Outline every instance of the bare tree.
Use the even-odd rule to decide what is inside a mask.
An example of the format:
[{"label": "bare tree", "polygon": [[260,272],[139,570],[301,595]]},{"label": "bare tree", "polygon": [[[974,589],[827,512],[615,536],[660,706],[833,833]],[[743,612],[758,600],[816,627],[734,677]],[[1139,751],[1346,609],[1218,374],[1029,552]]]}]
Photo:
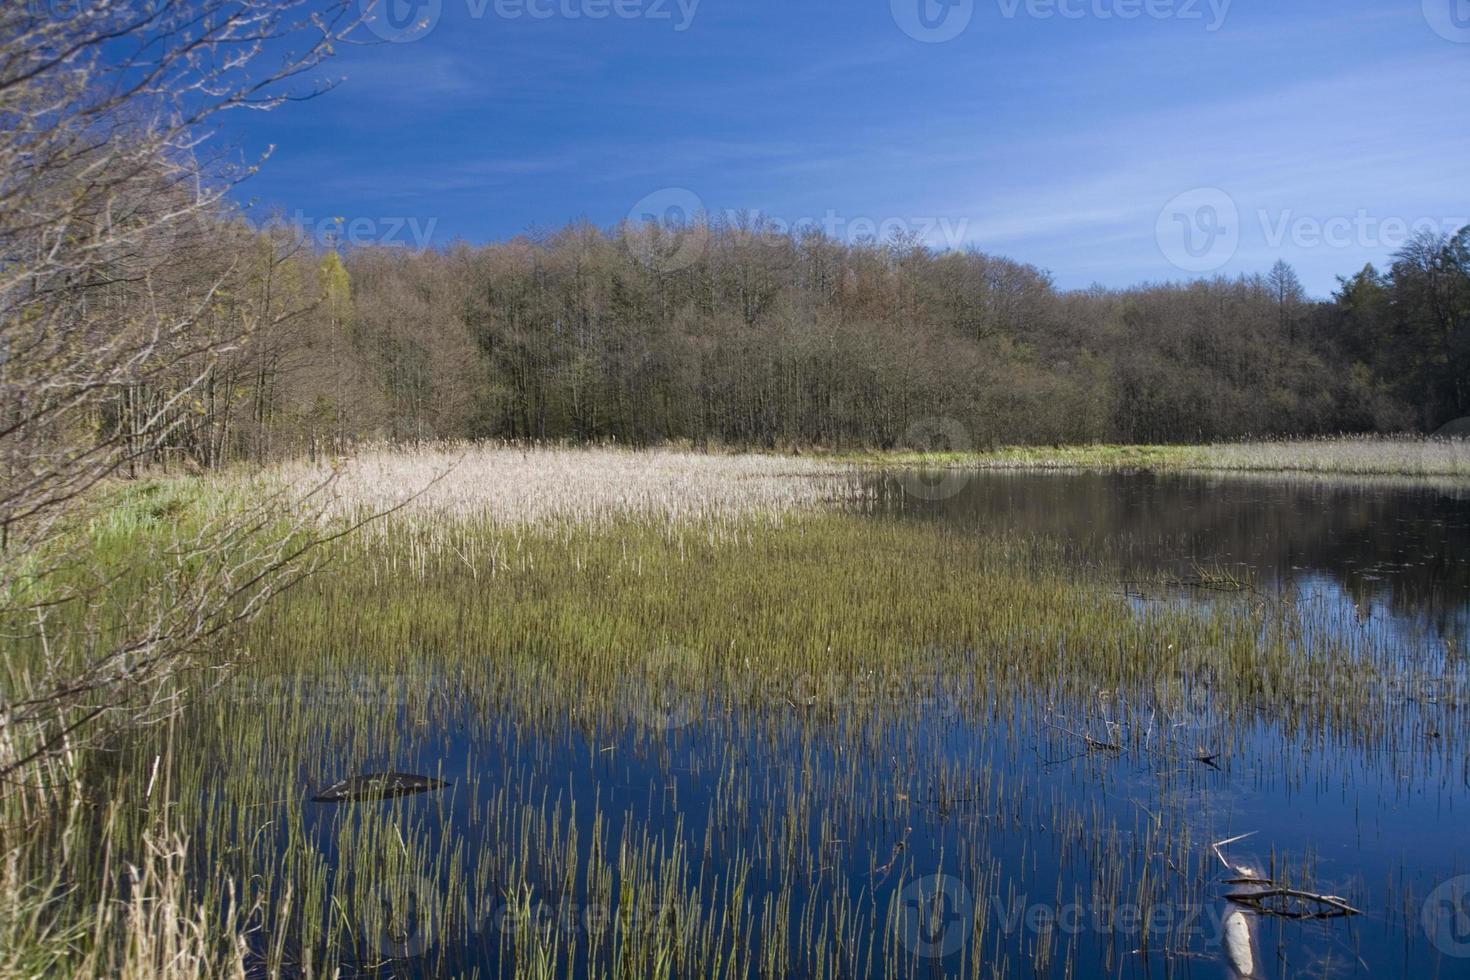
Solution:
[{"label": "bare tree", "polygon": [[[269,506],[204,529],[179,544],[167,574],[146,584],[120,625],[84,613],[61,617],[58,603],[89,605],[85,587],[52,588],[77,561],[66,549],[76,507],[112,475],[159,456],[198,420],[203,393],[221,357],[245,344],[255,318],[219,316],[241,256],[220,247],[215,217],[228,187],[252,168],[200,160],[211,117],[236,108],[268,109],[324,90],[301,82],[354,27],[355,7],[348,0],[96,0],[61,9],[19,1],[0,6],[0,613],[11,628],[28,621],[44,655],[39,664],[12,665],[0,679],[0,774],[14,781],[36,772],[110,721],[152,718],[167,706],[172,673],[287,581],[301,552],[300,538],[275,533],[280,512]],[[51,623],[65,618],[73,627],[58,633]]]}]

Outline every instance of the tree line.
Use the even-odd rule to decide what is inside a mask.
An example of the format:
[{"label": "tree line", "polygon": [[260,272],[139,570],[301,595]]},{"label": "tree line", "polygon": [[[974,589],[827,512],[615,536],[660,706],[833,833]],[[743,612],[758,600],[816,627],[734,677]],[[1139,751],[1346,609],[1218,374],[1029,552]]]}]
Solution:
[{"label": "tree line", "polygon": [[973,446],[1106,442],[1192,442],[1257,437],[1432,430],[1470,412],[1470,232],[1415,237],[1382,273],[1371,266],[1343,280],[1331,301],[1311,301],[1285,262],[1262,274],[1113,289],[1060,290],[1042,269],[975,251],[936,251],[912,240],[842,242],[815,230],[778,234],[756,219],[691,224],[651,223],[602,229],[585,222],[480,247],[462,243],[421,253],[382,245],[326,251],[235,225],[239,281],[222,299],[248,328],[237,348],[216,358],[203,385],[204,401],[172,447],[199,464],[342,452],[361,441],[404,443],[451,438],[693,445],[764,449],[924,447],[936,439]]}]

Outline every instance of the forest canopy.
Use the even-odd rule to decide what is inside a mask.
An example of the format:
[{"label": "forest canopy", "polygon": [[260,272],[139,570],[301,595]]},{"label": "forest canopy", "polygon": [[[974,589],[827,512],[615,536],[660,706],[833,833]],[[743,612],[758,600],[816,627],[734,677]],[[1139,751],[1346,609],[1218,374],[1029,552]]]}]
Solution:
[{"label": "forest canopy", "polygon": [[273,284],[276,303],[300,311],[222,357],[210,380],[210,408],[179,436],[197,462],[339,452],[362,440],[404,442],[458,438],[777,448],[894,448],[923,444],[942,430],[973,446],[1106,442],[1194,442],[1252,437],[1433,430],[1470,411],[1470,232],[1416,237],[1382,273],[1371,266],[1343,279],[1330,302],[1311,301],[1285,262],[1259,275],[1079,291],[1059,291],[1045,270],[975,251],[936,251],[910,239],[845,243],[814,229],[778,234],[756,220],[680,226],[653,223],[601,229],[585,223],[493,244],[420,251],[384,246],[315,250],[281,235],[259,235],[247,291]]}]

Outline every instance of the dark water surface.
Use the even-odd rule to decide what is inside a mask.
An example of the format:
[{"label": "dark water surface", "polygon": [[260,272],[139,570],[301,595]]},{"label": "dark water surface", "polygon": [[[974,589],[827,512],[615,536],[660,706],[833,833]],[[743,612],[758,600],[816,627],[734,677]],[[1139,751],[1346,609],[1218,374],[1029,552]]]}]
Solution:
[{"label": "dark water surface", "polygon": [[1247,575],[1272,590],[1328,600],[1363,622],[1401,620],[1405,628],[1458,637],[1463,651],[1470,608],[1470,486],[1459,489],[1259,477],[1097,473],[1032,473],[999,471],[973,474],[905,474],[873,481],[875,511],[974,527],[998,527],[1052,538],[1072,545],[1080,560],[1104,561],[1123,569],[1164,571],[1186,578],[1201,566]]},{"label": "dark water surface", "polygon": [[[1470,492],[1333,483],[1140,475],[981,473],[937,482],[915,474],[874,479],[869,491],[875,513],[1046,537],[1091,571],[1104,570],[1140,607],[1238,601],[1243,594],[1312,605],[1309,628],[1397,643],[1425,669],[1394,698],[1396,730],[1377,738],[1334,737],[1259,718],[1224,734],[1206,704],[1182,721],[1128,718],[1135,735],[1116,752],[1065,733],[1043,698],[958,713],[953,678],[914,678],[909,713],[846,738],[838,721],[793,709],[748,730],[694,710],[661,719],[660,733],[542,732],[453,708],[403,756],[381,761],[454,780],[451,790],[390,804],[437,836],[484,820],[497,798],[551,807],[561,834],[574,827],[584,853],[595,835],[613,846],[629,832],[646,834],[657,854],[686,851],[685,887],[710,909],[744,867],[743,900],[756,910],[737,927],[735,942],[750,951],[822,948],[832,976],[1233,977],[1224,948],[1232,877],[1209,846],[1234,835],[1253,835],[1223,849],[1230,861],[1314,893],[1340,896],[1364,914],[1316,921],[1249,917],[1253,977],[1470,977],[1470,774],[1463,693],[1470,645]],[[458,922],[412,925],[386,942],[369,940],[361,971],[378,975],[534,975],[516,948],[528,925],[567,952],[550,974],[583,976],[589,948],[616,960],[613,938],[594,924],[635,899],[620,893],[605,908],[590,887],[585,866],[571,870],[531,848],[518,873],[543,883],[518,913],[507,896],[492,894]],[[525,841],[505,840],[463,856],[490,881],[508,875]],[[316,807],[306,821],[330,862],[344,810]],[[782,955],[768,968],[748,975],[818,976],[806,959]]]}]

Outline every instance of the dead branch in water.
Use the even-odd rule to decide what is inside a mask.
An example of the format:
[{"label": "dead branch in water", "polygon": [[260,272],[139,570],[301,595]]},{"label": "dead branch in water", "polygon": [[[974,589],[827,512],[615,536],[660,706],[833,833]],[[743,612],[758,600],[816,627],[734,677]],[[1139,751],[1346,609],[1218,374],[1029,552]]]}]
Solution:
[{"label": "dead branch in water", "polygon": [[[1225,884],[1235,886],[1251,886],[1251,891],[1232,891],[1225,895],[1226,900],[1245,907],[1259,914],[1291,919],[1319,919],[1343,917],[1363,914],[1360,910],[1352,906],[1339,896],[1314,893],[1281,885],[1248,866],[1233,864],[1224,856],[1222,848],[1253,836],[1255,831],[1214,843],[1211,847],[1218,859],[1227,869],[1236,873],[1236,877],[1226,879]],[[1313,902],[1326,907],[1331,911],[1304,911],[1265,904],[1272,898]]]},{"label": "dead branch in water", "polygon": [[[1350,905],[1340,897],[1309,892],[1277,885],[1273,882],[1260,891],[1226,893],[1227,900],[1250,907],[1252,911],[1284,918],[1297,919],[1318,919],[1343,917],[1363,914],[1360,910]],[[1329,907],[1332,911],[1319,911],[1313,912],[1269,906],[1264,903],[1271,898],[1291,899],[1314,902]]]},{"label": "dead branch in water", "polygon": [[1121,744],[1099,740],[1087,735],[1047,722],[1043,722],[1049,727],[1081,740],[1090,749],[1120,753],[1124,750]]}]

